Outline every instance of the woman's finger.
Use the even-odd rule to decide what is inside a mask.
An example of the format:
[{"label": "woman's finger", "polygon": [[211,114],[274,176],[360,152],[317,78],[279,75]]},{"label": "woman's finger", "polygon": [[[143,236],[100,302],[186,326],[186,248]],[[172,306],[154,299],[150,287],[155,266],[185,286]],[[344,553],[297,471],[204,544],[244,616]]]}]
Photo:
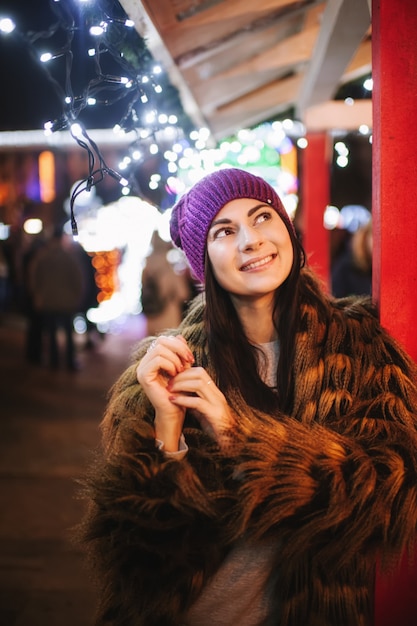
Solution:
[{"label": "woman's finger", "polygon": [[154,375],[156,371],[162,369],[170,376],[174,376],[186,368],[191,366],[194,358],[185,341],[182,337],[160,336],[151,343],[147,351],[138,366],[137,372],[139,382],[141,382],[140,378],[144,375]]},{"label": "woman's finger", "polygon": [[160,336],[152,341],[148,349],[146,354],[151,355],[155,353],[163,354],[167,354],[167,351],[177,355],[182,362],[190,364],[194,362],[194,357],[185,340],[182,336]]},{"label": "woman's finger", "polygon": [[169,388],[174,393],[191,393],[196,394],[203,398],[213,398],[217,396],[223,396],[215,383],[203,367],[191,367],[178,374],[170,382]]}]

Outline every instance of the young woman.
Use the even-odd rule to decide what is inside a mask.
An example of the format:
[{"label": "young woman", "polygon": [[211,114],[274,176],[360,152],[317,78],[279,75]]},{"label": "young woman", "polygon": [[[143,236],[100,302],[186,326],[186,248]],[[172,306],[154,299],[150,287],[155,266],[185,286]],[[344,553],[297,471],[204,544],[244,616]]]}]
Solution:
[{"label": "young woman", "polygon": [[97,623],[128,626],[371,626],[375,563],[390,563],[411,548],[417,525],[417,395],[415,366],[393,339],[381,328],[368,300],[332,300],[304,264],[304,253],[278,195],[263,179],[237,169],[223,169],[204,178],[179,200],[172,212],[171,232],[174,243],[184,250],[195,276],[205,285],[204,294],[195,299],[183,324],[176,330],[141,342],[134,361],[113,388],[103,423],[103,449],[86,482],[90,504],[82,530],[101,589]]}]

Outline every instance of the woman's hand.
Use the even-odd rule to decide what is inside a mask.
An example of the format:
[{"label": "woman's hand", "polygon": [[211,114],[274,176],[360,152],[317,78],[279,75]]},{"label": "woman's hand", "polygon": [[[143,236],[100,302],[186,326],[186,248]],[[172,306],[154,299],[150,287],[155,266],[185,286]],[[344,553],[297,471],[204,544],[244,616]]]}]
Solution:
[{"label": "woman's hand", "polygon": [[234,430],[235,422],[234,416],[223,394],[210,377],[205,369],[201,367],[193,367],[185,369],[170,379],[167,389],[170,393],[170,400],[174,405],[191,410],[200,422],[204,430],[209,433],[217,440],[221,447],[225,447],[230,441],[230,437]]},{"label": "woman's hand", "polygon": [[187,369],[191,368],[194,358],[184,338],[180,336],[160,336],[153,342],[147,352],[138,364],[136,372],[138,381],[155,409],[155,432],[156,438],[164,442],[164,450],[169,451],[177,451],[183,425],[186,407],[172,403],[170,398],[171,392],[168,388],[169,381]]}]

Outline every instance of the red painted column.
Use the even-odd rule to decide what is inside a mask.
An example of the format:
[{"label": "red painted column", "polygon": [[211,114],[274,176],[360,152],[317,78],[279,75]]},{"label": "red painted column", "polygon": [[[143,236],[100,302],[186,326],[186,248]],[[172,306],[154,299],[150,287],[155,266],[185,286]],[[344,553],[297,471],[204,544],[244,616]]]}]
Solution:
[{"label": "red painted column", "polygon": [[[417,48],[415,43],[417,35],[417,5],[415,0],[373,0],[372,15],[373,81],[373,218],[374,240],[373,265],[373,296],[379,308],[381,323],[398,339],[413,358],[417,360],[417,326],[415,322],[417,299],[417,216],[416,212],[417,196],[417,127],[415,123],[417,111]],[[376,572],[375,626],[415,626],[417,622],[417,556],[413,568],[409,567],[405,558],[400,568],[390,576]]]},{"label": "red painted column", "polygon": [[329,159],[330,151],[329,139],[326,132],[307,133],[306,138],[309,144],[303,153],[302,183],[303,211],[303,244],[306,252],[309,266],[313,267],[330,289],[330,263],[329,234],[323,224],[324,213],[330,198],[330,163]]},{"label": "red painted column", "polygon": [[373,68],[373,214],[374,236],[373,293],[379,307],[381,323],[402,343],[413,358],[417,361],[417,326],[415,322],[417,299],[417,129],[415,122],[417,115],[417,5],[415,0],[374,0],[372,22]]}]

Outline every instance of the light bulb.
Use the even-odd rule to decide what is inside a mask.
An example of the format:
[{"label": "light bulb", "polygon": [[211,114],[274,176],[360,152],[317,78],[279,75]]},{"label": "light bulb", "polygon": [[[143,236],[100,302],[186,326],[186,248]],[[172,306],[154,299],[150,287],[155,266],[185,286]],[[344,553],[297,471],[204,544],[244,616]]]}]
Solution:
[{"label": "light bulb", "polygon": [[1,18],[0,21],[0,32],[4,33],[5,34],[10,34],[15,28],[16,27],[14,22],[9,18]]}]

